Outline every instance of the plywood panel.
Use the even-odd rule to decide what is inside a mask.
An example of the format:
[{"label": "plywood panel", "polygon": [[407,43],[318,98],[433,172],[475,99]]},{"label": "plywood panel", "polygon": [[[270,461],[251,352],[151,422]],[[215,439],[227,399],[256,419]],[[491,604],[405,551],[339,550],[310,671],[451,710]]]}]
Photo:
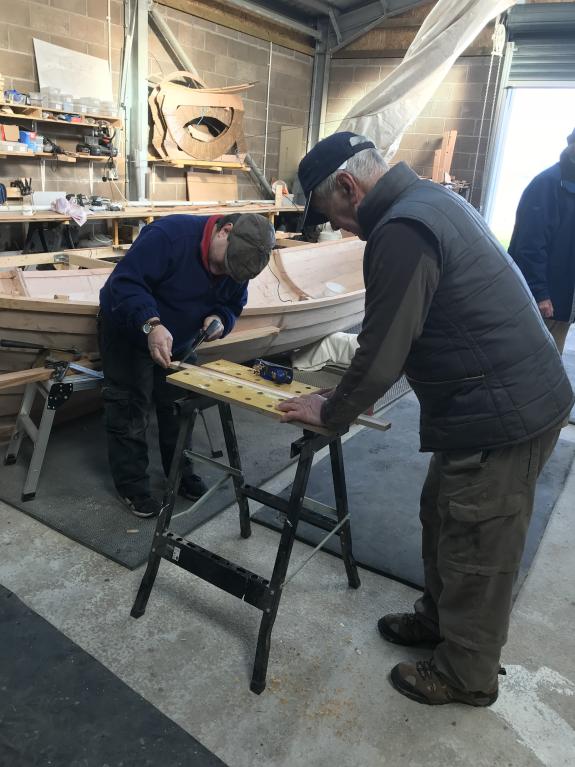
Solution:
[{"label": "plywood panel", "polygon": [[238,184],[237,177],[231,174],[207,173],[201,173],[189,172],[187,175],[187,192],[189,201],[212,201],[216,202],[233,201],[238,199]]}]

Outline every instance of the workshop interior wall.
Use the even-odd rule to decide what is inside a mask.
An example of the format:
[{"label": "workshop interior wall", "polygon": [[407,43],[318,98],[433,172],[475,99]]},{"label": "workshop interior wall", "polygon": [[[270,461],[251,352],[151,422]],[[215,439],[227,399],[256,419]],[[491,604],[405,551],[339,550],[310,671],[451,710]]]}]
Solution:
[{"label": "workshop interior wall", "polygon": [[[5,88],[14,88],[27,92],[39,90],[33,45],[34,38],[108,60],[107,0],[45,0],[41,2],[26,0],[0,0],[0,73],[5,77]],[[89,193],[89,163],[84,161],[73,164],[47,161],[45,165],[45,190],[50,191]],[[124,33],[122,0],[111,0],[111,55],[114,97],[117,93]],[[40,163],[38,159],[20,160],[0,159],[0,181],[8,186],[12,180],[22,177],[32,178],[33,190],[41,190]],[[81,128],[77,133],[71,128],[64,128],[56,123],[51,125],[42,124],[40,132],[65,148],[74,150],[82,135]],[[94,163],[94,193],[119,198],[120,194],[107,183],[101,183],[102,164]],[[124,171],[123,164],[119,169],[122,179]]]},{"label": "workshop interior wall", "polygon": [[[491,122],[496,62],[491,75],[491,81],[482,124],[482,116],[488,83],[490,56],[468,56],[459,58],[422,112],[406,132],[393,162],[406,161],[420,176],[431,177],[434,151],[440,147],[443,132],[454,129],[458,131],[451,171],[454,178],[472,183],[475,172],[471,201],[478,206],[481,192],[488,134]],[[331,64],[326,117],[326,134],[335,131],[345,114],[378,82],[391,73],[402,59],[381,58],[361,59],[334,59]]]},{"label": "workshop interior wall", "polygon": [[[260,168],[264,168],[264,154],[270,44],[252,36],[157,4],[156,8],[165,19],[201,76],[208,86],[219,87],[251,82],[256,82],[254,87],[242,95],[245,109],[244,124],[248,150]],[[267,148],[265,174],[268,179],[277,178],[279,159],[280,133],[282,126],[304,127],[301,151],[304,153],[308,122],[313,63],[311,57],[274,44],[272,50]],[[156,168],[150,185],[153,199],[186,199],[186,173],[179,169],[161,166]],[[149,74],[157,76],[166,75],[177,68],[152,30],[149,32]],[[239,195],[240,199],[261,198],[262,194],[246,173],[238,172]]]}]

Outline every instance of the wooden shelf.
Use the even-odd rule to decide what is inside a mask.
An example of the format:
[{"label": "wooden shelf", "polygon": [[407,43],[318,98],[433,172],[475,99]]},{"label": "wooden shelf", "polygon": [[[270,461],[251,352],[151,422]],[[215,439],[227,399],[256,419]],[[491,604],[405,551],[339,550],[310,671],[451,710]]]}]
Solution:
[{"label": "wooden shelf", "polygon": [[234,169],[246,171],[250,168],[240,161],[223,161],[219,162],[213,161],[208,161],[180,159],[170,160],[148,156],[148,163],[158,165],[180,168],[192,168],[215,169]]},{"label": "wooden shelf", "polygon": [[[93,156],[81,153],[65,154],[54,155],[53,153],[41,152],[12,152],[10,153],[0,153],[0,159],[20,159],[49,158],[54,159],[60,162],[75,163],[78,161],[84,161],[107,162],[110,158],[107,156]],[[111,159],[117,160],[121,158],[117,156]]]},{"label": "wooden shelf", "polygon": [[[57,125],[94,128],[96,123],[87,123],[84,119],[88,117],[98,121],[105,121],[113,127],[123,129],[123,122],[121,118],[103,115],[90,114],[82,115],[77,115],[73,113],[41,107],[12,104],[0,102],[0,108],[7,107],[14,110],[12,114],[8,113],[0,112],[0,120],[7,119],[16,119],[20,121],[25,121],[45,123]],[[50,113],[55,115],[62,114],[73,114],[82,118],[82,122],[72,122],[42,117],[43,113]]]}]

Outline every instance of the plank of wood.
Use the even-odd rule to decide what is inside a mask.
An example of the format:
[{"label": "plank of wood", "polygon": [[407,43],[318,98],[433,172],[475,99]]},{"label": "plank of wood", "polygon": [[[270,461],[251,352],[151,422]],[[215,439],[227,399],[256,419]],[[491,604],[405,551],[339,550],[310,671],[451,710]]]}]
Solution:
[{"label": "plank of wood", "polygon": [[[168,376],[167,380],[176,385],[189,390],[206,395],[220,401],[240,406],[275,420],[279,421],[283,414],[276,409],[279,402],[297,395],[283,395],[271,390],[264,386],[257,386],[242,380],[214,370],[191,366],[191,367]],[[330,434],[325,428],[302,424],[297,422],[290,422],[294,425],[322,434]]]},{"label": "plank of wood", "polygon": [[50,379],[54,373],[54,369],[44,368],[32,368],[32,369],[0,374],[0,391],[6,390],[29,383],[42,381]]},{"label": "plank of wood", "polygon": [[[219,339],[209,342],[209,348],[212,349],[222,346],[226,346],[260,338],[265,338],[279,334],[280,330],[277,326],[265,326],[257,328],[242,330],[235,330],[229,335],[222,339]],[[201,355],[201,348],[198,350]]]},{"label": "plank of wood", "polygon": [[238,197],[238,182],[237,177],[233,175],[202,173],[191,172],[187,174],[187,190],[188,200],[192,201],[197,200],[236,200]]},{"label": "plank of wood", "polygon": [[[93,268],[101,269],[106,268],[107,264],[101,262],[103,260],[75,253],[69,250],[66,254],[69,264],[70,264],[82,267],[86,269],[95,269]],[[114,269],[115,264],[109,264],[110,271]]]},{"label": "plank of wood", "polygon": [[[282,414],[276,409],[279,402],[303,395],[317,393],[320,388],[294,381],[289,384],[278,384],[261,378],[251,368],[224,360],[218,360],[201,366],[183,365],[181,371],[168,377],[173,382],[186,388],[191,388],[195,384],[201,388],[195,390],[224,401],[243,406],[279,420]],[[372,416],[360,415],[354,423],[386,432],[392,425]],[[301,426],[323,434],[330,433],[324,428],[297,423]]]}]

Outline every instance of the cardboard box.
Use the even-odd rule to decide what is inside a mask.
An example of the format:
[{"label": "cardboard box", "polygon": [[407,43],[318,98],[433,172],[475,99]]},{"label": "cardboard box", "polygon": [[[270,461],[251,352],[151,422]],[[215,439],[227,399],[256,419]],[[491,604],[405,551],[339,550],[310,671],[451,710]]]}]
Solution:
[{"label": "cardboard box", "polygon": [[18,142],[20,133],[18,125],[0,124],[0,135],[2,140]]}]

